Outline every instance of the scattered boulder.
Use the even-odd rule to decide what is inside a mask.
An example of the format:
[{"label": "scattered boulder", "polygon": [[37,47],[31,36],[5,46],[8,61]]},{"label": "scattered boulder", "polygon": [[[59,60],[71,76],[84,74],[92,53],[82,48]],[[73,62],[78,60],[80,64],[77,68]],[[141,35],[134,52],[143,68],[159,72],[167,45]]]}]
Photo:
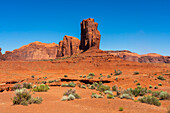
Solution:
[{"label": "scattered boulder", "polygon": [[94,22],[94,19],[90,18],[89,19],[83,20],[81,23],[81,42],[80,49],[84,50],[85,51],[92,47],[95,48],[99,49],[100,41],[101,36],[100,33],[97,28],[98,27],[98,23]]}]

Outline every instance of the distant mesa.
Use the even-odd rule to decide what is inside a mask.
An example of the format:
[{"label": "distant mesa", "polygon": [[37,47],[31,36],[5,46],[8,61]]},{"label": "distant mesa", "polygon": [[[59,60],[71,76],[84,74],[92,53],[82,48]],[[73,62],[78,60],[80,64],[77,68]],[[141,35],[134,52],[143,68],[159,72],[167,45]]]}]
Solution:
[{"label": "distant mesa", "polygon": [[[71,36],[64,36],[63,40],[58,43],[60,44],[52,43],[50,44],[38,42],[38,41],[25,45],[18,49],[16,49],[10,52],[11,51],[6,51],[2,56],[1,49],[0,47],[0,60],[8,60],[6,61],[20,60],[24,61],[31,60],[45,60],[54,59],[58,57],[69,57],[73,55],[77,55],[83,52],[90,55],[90,52],[100,51],[100,52],[103,50],[99,50],[101,37],[100,33],[98,29],[98,23],[94,22],[94,19],[90,18],[86,19],[84,19],[81,23],[81,40],[78,39],[78,38]],[[112,55],[120,58],[126,60],[138,62],[143,63],[141,62],[150,63],[170,63],[170,56],[163,56],[158,54],[152,53],[144,55],[140,55],[136,53],[133,53],[127,50],[122,50],[124,51],[103,51],[104,52],[107,54],[111,54]],[[89,50],[88,51],[88,52],[85,51]]]}]

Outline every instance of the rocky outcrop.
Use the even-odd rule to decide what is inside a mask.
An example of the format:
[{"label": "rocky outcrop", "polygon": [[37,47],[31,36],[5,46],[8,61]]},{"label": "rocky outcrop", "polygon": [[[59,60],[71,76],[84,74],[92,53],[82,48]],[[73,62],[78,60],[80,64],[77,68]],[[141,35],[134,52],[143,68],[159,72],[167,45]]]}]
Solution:
[{"label": "rocky outcrop", "polygon": [[125,50],[121,51],[107,51],[107,53],[111,54],[120,58],[124,60],[132,61],[142,63],[170,63],[170,56],[164,56],[154,53],[147,54],[143,55],[138,55],[140,54],[135,53]]},{"label": "rocky outcrop", "polygon": [[58,46],[59,45],[54,43],[50,44],[43,43],[36,41],[38,42],[31,43],[22,47],[11,52],[10,51],[6,51],[6,52],[3,56],[5,60],[36,60],[51,59],[55,59],[56,57]]},{"label": "rocky outcrop", "polygon": [[3,58],[1,51],[2,49],[0,47],[0,61],[4,59]]},{"label": "rocky outcrop", "polygon": [[80,49],[84,50],[85,51],[92,47],[95,48],[99,49],[100,41],[101,36],[100,33],[97,28],[98,27],[98,23],[94,22],[94,19],[88,18],[90,19],[83,20],[81,23],[81,42]]},{"label": "rocky outcrop", "polygon": [[65,35],[63,41],[60,41],[59,44],[58,52],[57,57],[70,56],[71,56],[78,53],[79,52],[80,40],[79,39],[75,37],[69,36],[66,35],[66,37]]}]

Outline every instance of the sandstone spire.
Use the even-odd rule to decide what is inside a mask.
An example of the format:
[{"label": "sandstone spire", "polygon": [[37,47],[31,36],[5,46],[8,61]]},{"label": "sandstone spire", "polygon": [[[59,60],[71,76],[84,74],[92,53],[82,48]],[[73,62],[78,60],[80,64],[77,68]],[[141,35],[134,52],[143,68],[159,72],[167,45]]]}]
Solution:
[{"label": "sandstone spire", "polygon": [[98,23],[94,22],[94,19],[88,18],[90,19],[83,20],[81,23],[81,40],[80,49],[84,50],[85,51],[92,47],[99,49],[100,41],[101,36],[100,33],[97,28],[98,27]]}]

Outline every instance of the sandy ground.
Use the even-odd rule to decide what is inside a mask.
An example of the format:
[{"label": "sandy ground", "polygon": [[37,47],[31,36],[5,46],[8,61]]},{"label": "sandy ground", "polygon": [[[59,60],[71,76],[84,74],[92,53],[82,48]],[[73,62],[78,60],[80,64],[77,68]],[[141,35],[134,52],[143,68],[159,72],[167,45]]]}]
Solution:
[{"label": "sandy ground", "polygon": [[1,108],[0,112],[3,113],[86,113],[84,112],[91,113],[115,113],[120,112],[118,107],[123,107],[124,109],[123,113],[166,113],[167,109],[167,104],[170,105],[170,102],[166,100],[167,101],[161,101],[162,105],[163,106],[159,107],[142,103],[132,101],[132,100],[121,99],[117,98],[113,99],[109,99],[105,98],[101,99],[91,99],[90,95],[91,97],[92,92],[97,92],[94,90],[75,88],[77,89],[77,93],[81,95],[82,99],[71,101],[62,101],[60,100],[62,96],[65,91],[66,91],[71,88],[51,87],[51,89],[47,92],[37,92],[32,96],[40,96],[45,100],[41,103],[43,104],[35,105],[24,106],[20,105],[12,105],[12,102],[10,98],[13,98],[14,94],[14,92],[13,91],[0,93],[0,108]]}]

